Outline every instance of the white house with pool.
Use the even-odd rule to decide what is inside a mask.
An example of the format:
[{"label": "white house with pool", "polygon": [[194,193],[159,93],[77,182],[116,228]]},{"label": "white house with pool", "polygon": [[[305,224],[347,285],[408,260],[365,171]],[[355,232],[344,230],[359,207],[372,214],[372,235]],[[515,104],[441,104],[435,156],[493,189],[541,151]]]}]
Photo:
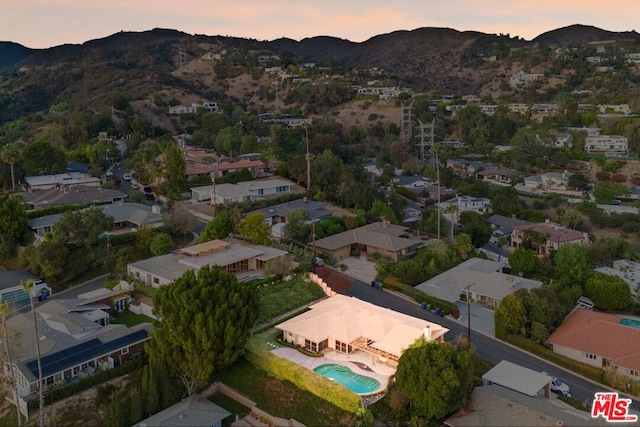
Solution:
[{"label": "white house with pool", "polygon": [[311,351],[329,353],[335,352],[345,355],[366,354],[370,364],[383,364],[395,368],[403,351],[420,338],[444,342],[444,336],[449,330],[440,325],[390,310],[355,298],[337,294],[311,306],[310,310],[276,326],[283,334],[283,339],[289,343],[301,345]]}]

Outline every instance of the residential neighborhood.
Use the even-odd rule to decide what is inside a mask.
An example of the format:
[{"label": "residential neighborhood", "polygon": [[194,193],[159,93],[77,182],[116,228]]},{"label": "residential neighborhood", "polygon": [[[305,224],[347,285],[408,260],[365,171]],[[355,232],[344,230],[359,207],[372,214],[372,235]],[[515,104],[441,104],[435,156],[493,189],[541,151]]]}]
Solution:
[{"label": "residential neighborhood", "polygon": [[[2,318],[0,357],[0,425],[271,426],[393,426],[397,425],[508,426],[636,425],[640,406],[640,100],[637,35],[581,26],[557,29],[532,42],[511,35],[433,28],[385,34],[357,43],[329,38],[263,40],[195,35],[159,28],[140,33],[125,32],[48,53],[0,46],[0,314]],[[430,46],[434,56],[417,61],[406,46]]]}]

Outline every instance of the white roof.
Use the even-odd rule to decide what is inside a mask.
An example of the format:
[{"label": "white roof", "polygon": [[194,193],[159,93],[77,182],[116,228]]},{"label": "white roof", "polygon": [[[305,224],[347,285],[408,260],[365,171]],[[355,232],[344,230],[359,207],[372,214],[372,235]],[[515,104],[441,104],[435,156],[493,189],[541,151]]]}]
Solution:
[{"label": "white roof", "polygon": [[540,390],[550,383],[552,379],[549,375],[526,368],[504,360],[497,365],[482,376],[482,379],[491,383],[499,385],[524,394],[530,396],[536,396]]},{"label": "white roof", "polygon": [[432,339],[438,339],[450,330],[440,325],[390,310],[355,298],[342,295],[336,295],[311,306],[309,311],[279,324],[276,328],[298,335],[315,342],[321,342],[330,337],[345,343],[350,343],[362,337],[373,341],[370,346],[399,357],[403,350],[407,348],[419,338],[424,336],[424,328],[430,327]]}]

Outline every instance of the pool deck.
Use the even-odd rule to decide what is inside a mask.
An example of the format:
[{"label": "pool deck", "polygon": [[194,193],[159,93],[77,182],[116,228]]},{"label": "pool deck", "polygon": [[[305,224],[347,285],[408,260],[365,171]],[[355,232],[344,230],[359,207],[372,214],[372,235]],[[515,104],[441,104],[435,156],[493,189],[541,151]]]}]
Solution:
[{"label": "pool deck", "polygon": [[[380,382],[381,387],[367,394],[374,394],[383,391],[387,388],[388,382],[391,376],[395,374],[396,369],[387,365],[378,362],[374,364],[372,360],[372,356],[361,351],[357,351],[351,354],[345,354],[329,349],[325,352],[323,357],[309,357],[292,348],[284,347],[273,349],[271,352],[279,357],[286,359],[311,370],[323,364],[334,363],[349,367],[353,372],[363,376],[374,378]],[[363,369],[353,362],[357,362],[367,365],[372,371]]]}]

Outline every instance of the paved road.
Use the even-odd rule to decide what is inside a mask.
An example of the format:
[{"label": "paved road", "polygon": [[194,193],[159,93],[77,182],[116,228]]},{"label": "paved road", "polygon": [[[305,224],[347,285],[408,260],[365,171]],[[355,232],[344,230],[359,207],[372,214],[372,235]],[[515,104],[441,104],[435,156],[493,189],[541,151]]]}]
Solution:
[{"label": "paved road", "polygon": [[55,293],[48,299],[71,299],[75,298],[80,294],[103,288],[106,280],[106,275],[88,281],[79,285],[73,287],[57,293]]},{"label": "paved road", "polygon": [[[471,331],[471,342],[479,356],[494,363],[504,360],[538,371],[542,371],[560,378],[571,387],[572,398],[589,404],[597,391],[609,391],[606,387],[594,383],[528,353],[487,336]],[[369,285],[352,278],[350,284],[345,286],[344,282],[335,290],[346,295],[353,296],[365,301],[409,315],[440,324],[450,330],[445,337],[446,341],[455,342],[459,337],[468,335],[466,327],[453,320],[438,316],[428,311],[424,310],[416,303],[393,293],[374,288]],[[632,409],[640,414],[640,402],[633,400]],[[343,274],[335,271],[334,274]]]}]

